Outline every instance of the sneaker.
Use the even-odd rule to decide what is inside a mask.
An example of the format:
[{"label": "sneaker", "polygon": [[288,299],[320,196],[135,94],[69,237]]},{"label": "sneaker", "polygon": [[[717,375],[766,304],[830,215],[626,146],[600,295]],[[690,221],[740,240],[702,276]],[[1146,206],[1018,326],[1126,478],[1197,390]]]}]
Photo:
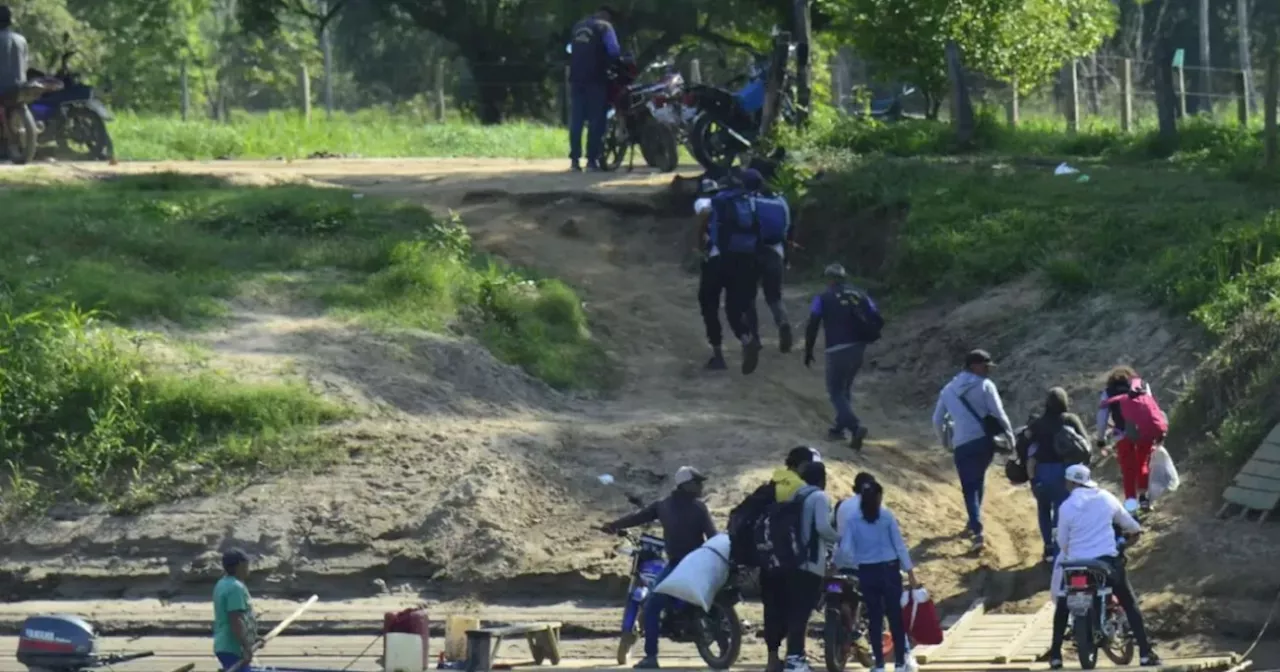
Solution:
[{"label": "sneaker", "polygon": [[743,351],[742,374],[748,375],[754,372],[758,366],[759,360],[759,356],[762,346],[757,336],[743,345]]},{"label": "sneaker", "polygon": [[878,666],[880,667],[874,667],[869,670],[869,672],[886,672],[885,668],[882,666]]},{"label": "sneaker", "polygon": [[984,539],[983,535],[979,533],[974,535],[972,542],[972,549],[975,551],[980,551],[985,547]]},{"label": "sneaker", "polygon": [[570,167],[571,172],[582,172],[582,168],[580,162],[577,160],[572,160],[571,163],[571,169]]},{"label": "sneaker", "polygon": [[633,669],[642,670],[649,670],[660,669],[660,666],[656,657],[646,656],[634,665]]},{"label": "sneaker", "polygon": [[844,431],[832,428],[827,430],[827,439],[831,441],[845,441],[847,437]]},{"label": "sneaker", "polygon": [[1043,562],[1046,564],[1054,564],[1056,557],[1055,553],[1046,552],[1043,556]]},{"label": "sneaker", "polygon": [[791,325],[789,324],[784,324],[779,327],[779,346],[780,352],[785,354],[790,352],[793,345],[793,339]]},{"label": "sneaker", "polygon": [[589,172],[601,172],[603,169],[599,163],[595,161],[588,161],[586,169]]},{"label": "sneaker", "polygon": [[1159,656],[1153,652],[1146,654],[1140,657],[1140,665],[1143,667],[1159,667],[1164,663]]},{"label": "sneaker", "polygon": [[727,370],[727,364],[722,354],[714,354],[709,360],[705,366],[705,370],[718,371]]},{"label": "sneaker", "polygon": [[855,451],[860,452],[862,449],[864,441],[868,434],[867,428],[861,426],[854,430],[850,444],[850,448]]},{"label": "sneaker", "polygon": [[895,665],[895,672],[901,671],[910,672],[918,672],[919,667],[913,655],[908,652],[902,665]]},{"label": "sneaker", "polygon": [[802,656],[787,656],[784,672],[813,672],[806,658]]},{"label": "sneaker", "polygon": [[1052,670],[1058,670],[1063,669],[1064,663],[1061,655],[1058,655],[1050,657],[1049,662],[1049,668]]}]

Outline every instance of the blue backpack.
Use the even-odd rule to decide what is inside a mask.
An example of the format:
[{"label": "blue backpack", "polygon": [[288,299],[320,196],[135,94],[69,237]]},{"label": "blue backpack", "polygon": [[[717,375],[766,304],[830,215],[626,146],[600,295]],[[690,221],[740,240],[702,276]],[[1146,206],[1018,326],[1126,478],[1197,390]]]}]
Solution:
[{"label": "blue backpack", "polygon": [[738,253],[756,253],[760,248],[761,235],[759,218],[756,211],[755,194],[741,194],[733,197],[713,200],[718,222],[717,246],[723,251]]}]

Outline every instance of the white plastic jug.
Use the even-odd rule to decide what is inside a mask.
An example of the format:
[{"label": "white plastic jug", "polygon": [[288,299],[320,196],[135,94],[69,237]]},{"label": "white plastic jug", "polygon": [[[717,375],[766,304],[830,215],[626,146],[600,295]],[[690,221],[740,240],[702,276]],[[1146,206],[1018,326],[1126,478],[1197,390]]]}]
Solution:
[{"label": "white plastic jug", "polygon": [[424,672],[423,663],[423,644],[421,636],[416,634],[392,632],[386,634],[386,644],[384,666],[385,672]]}]

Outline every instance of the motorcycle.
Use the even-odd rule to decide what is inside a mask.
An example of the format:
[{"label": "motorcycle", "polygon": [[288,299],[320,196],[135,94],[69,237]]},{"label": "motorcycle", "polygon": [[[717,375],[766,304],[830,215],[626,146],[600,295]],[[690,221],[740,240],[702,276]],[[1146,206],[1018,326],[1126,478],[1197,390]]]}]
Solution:
[{"label": "motorcycle", "polygon": [[63,83],[55,79],[42,78],[28,81],[7,95],[5,100],[0,100],[0,146],[6,150],[7,158],[15,164],[22,165],[34,160],[37,151],[40,128],[32,112],[31,104],[48,93],[60,89]]},{"label": "motorcycle", "polygon": [[[864,117],[883,122],[893,122],[901,120],[908,116],[904,110],[904,99],[916,92],[914,87],[904,86],[899,90],[885,98],[876,99],[871,97],[865,104],[856,104],[852,111],[853,116]],[[872,95],[869,89],[863,87],[859,87],[854,90],[854,97],[856,101],[863,95],[870,97]]]},{"label": "motorcycle", "polygon": [[[759,133],[766,95],[767,67],[757,63],[752,66],[745,85],[736,92],[710,85],[693,85],[685,96],[684,103],[686,107],[696,108],[697,114],[689,134],[691,154],[704,168],[714,173],[722,173],[731,166],[738,155],[751,149]],[[780,117],[789,124],[796,121],[796,107],[791,96],[792,82],[790,73],[785,73],[778,103]]]},{"label": "motorcycle", "polygon": [[[1136,645],[1127,616],[1108,584],[1111,569],[1099,560],[1064,562],[1063,569],[1070,628],[1081,666],[1085,670],[1094,670],[1098,661],[1098,651],[1102,650],[1113,663],[1124,667],[1133,661]],[[1124,538],[1118,535],[1117,544],[1119,549],[1118,562],[1125,563]]]},{"label": "motorcycle", "polygon": [[610,82],[609,95],[610,106],[606,115],[607,124],[604,136],[601,167],[608,171],[618,170],[629,151],[631,159],[628,170],[634,168],[634,150],[638,145],[647,164],[657,168],[661,172],[675,171],[679,160],[677,136],[672,127],[657,120],[654,115],[655,107],[652,102],[655,96],[670,90],[677,79],[681,86],[684,80],[677,74],[667,76],[655,84],[635,84],[639,72],[633,59],[623,58]]},{"label": "motorcycle", "polygon": [[[61,55],[59,69],[52,77],[62,83],[61,91],[47,93],[30,105],[33,116],[42,129],[39,138],[42,144],[55,143],[61,154],[81,159],[108,160],[113,157],[113,143],[104,122],[114,119],[111,113],[94,95],[93,87],[80,81],[78,74],[71,71],[68,64],[70,58],[76,54],[75,49],[68,46]],[[28,77],[46,77],[39,70],[28,70]],[[70,35],[64,35],[64,43],[69,43]]]},{"label": "motorcycle", "polygon": [[843,573],[837,573],[827,577],[820,607],[824,614],[823,638],[825,663],[828,672],[843,672],[851,656],[863,667],[870,669],[875,666],[866,642],[868,624],[865,605],[861,597],[856,576]]},{"label": "motorcycle", "polygon": [[[736,571],[731,571],[729,579],[717,595],[711,609],[705,612],[678,600],[663,614],[660,631],[663,638],[679,643],[694,643],[702,659],[710,669],[725,670],[735,663],[740,653],[743,627],[735,606],[740,599]],[[652,589],[667,565],[664,556],[665,543],[663,539],[649,534],[641,534],[637,540],[624,533],[619,533],[631,543],[618,549],[619,553],[632,559],[626,606],[624,610],[617,659],[618,665],[626,665],[636,644],[643,637],[642,612]]]}]

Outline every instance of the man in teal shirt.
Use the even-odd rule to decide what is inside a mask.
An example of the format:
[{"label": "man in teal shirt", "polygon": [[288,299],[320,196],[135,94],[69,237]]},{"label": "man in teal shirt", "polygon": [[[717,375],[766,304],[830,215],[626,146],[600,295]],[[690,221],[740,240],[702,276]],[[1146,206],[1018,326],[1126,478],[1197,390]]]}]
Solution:
[{"label": "man in teal shirt", "polygon": [[234,549],[223,553],[222,562],[225,574],[216,584],[213,593],[214,621],[214,651],[223,671],[228,670],[243,660],[242,671],[247,670],[252,661],[254,645],[257,639],[257,627],[248,590],[244,582],[249,573],[249,557],[242,551]]}]

